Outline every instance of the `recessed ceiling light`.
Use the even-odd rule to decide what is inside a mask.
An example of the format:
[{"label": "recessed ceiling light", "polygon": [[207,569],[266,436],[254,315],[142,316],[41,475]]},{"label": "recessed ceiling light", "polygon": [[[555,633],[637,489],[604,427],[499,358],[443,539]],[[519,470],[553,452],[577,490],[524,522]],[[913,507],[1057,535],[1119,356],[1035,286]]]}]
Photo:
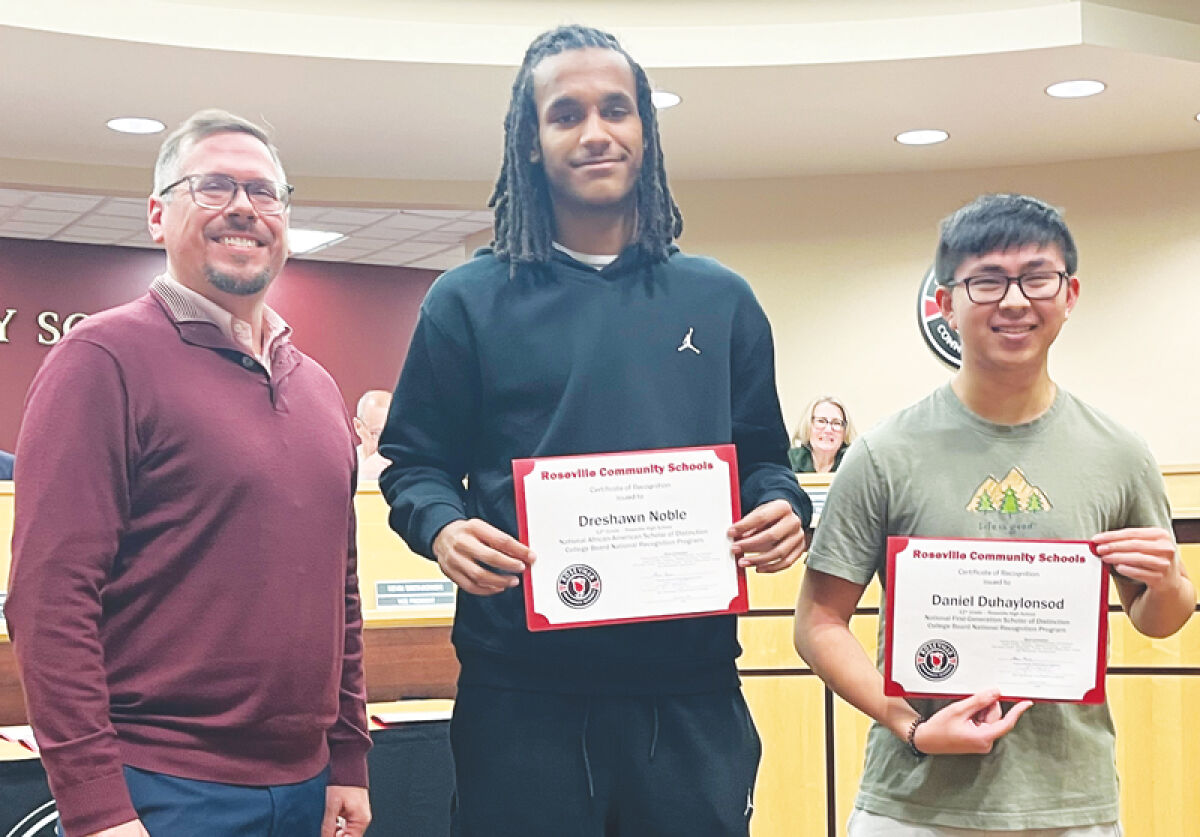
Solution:
[{"label": "recessed ceiling light", "polygon": [[945,131],[938,129],[920,129],[902,132],[895,137],[896,141],[902,144],[909,145],[927,145],[940,143],[946,141],[950,135]]},{"label": "recessed ceiling light", "polygon": [[1104,91],[1106,86],[1103,82],[1095,80],[1069,80],[1050,85],[1044,90],[1048,95],[1058,98],[1081,98],[1096,95]]},{"label": "recessed ceiling light", "polygon": [[139,117],[120,117],[108,120],[105,125],[110,129],[120,133],[137,134],[153,134],[163,131],[165,127],[164,123],[155,119]]},{"label": "recessed ceiling light", "polygon": [[299,255],[311,253],[329,246],[346,238],[342,233],[317,230],[302,229],[293,227],[288,230],[288,242],[292,255]]},{"label": "recessed ceiling light", "polygon": [[654,89],[651,94],[652,102],[657,110],[661,110],[676,106],[681,102],[681,96],[675,93],[666,90],[658,89]]}]

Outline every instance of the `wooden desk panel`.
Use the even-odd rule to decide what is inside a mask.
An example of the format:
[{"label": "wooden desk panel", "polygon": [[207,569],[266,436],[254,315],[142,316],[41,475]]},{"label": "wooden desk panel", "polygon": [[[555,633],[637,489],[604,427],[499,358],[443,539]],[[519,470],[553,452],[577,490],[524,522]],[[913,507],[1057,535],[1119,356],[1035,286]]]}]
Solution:
[{"label": "wooden desk panel", "polygon": [[376,596],[377,583],[382,581],[445,580],[437,564],[413,553],[399,536],[388,525],[388,507],[375,483],[368,483],[360,488],[355,500],[360,588],[364,611],[364,619],[367,624],[396,625],[412,624],[431,625],[450,625],[453,619],[454,605],[402,610],[378,608]]},{"label": "wooden desk panel", "polygon": [[807,666],[798,655],[793,645],[793,618],[789,616],[751,616],[740,618],[738,626],[739,640],[744,650],[737,664],[741,670],[807,670]]},{"label": "wooden desk panel", "polygon": [[[739,669],[745,671],[807,671],[808,667],[795,650],[793,639],[794,619],[790,616],[752,615],[739,619],[739,640],[744,650],[738,662]],[[850,628],[872,662],[876,660],[878,617],[873,615],[852,616]]]},{"label": "wooden desk panel", "polygon": [[449,626],[411,626],[373,627],[368,625],[364,632],[364,661],[368,698],[372,702],[390,701],[413,697],[428,698],[454,698],[459,667],[451,645]]},{"label": "wooden desk panel", "polygon": [[1200,519],[1200,464],[1195,465],[1163,466],[1162,471],[1173,518],[1180,519]]},{"label": "wooden desk panel", "polygon": [[794,611],[805,570],[802,556],[795,565],[784,571],[770,574],[760,573],[751,570],[747,572],[747,586],[750,610]]},{"label": "wooden desk panel", "polygon": [[1200,823],[1200,795],[1196,778],[1200,775],[1200,736],[1196,735],[1193,725],[1200,712],[1200,676],[1109,676],[1108,691],[1116,729],[1117,762],[1121,783],[1121,812],[1126,837],[1195,837]]},{"label": "wooden desk panel", "polygon": [[836,835],[845,835],[847,821],[852,810],[863,772],[866,743],[871,721],[868,717],[835,695],[833,699],[834,759],[835,773],[834,816],[836,823]]},{"label": "wooden desk panel", "polygon": [[1109,666],[1113,668],[1128,667],[1194,668],[1200,670],[1200,614],[1194,614],[1182,629],[1170,637],[1159,639],[1147,637],[1136,630],[1124,612],[1109,612],[1110,649]]},{"label": "wooden desk panel", "polygon": [[821,682],[813,676],[792,676],[788,677],[745,677],[743,681],[744,692],[763,743],[763,754],[755,791],[755,812],[751,821],[752,837],[772,837],[786,835],[821,835],[825,829],[826,790],[825,771],[825,729],[822,721],[824,692]]}]

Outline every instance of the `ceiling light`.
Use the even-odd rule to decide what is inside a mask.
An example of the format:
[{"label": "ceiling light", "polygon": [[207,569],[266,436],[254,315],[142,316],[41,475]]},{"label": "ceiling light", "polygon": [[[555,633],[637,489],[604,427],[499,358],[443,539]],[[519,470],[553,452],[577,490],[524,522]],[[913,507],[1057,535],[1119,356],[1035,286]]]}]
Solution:
[{"label": "ceiling light", "polygon": [[139,117],[121,117],[108,120],[105,125],[113,131],[130,134],[153,134],[163,131],[165,127],[164,123],[155,119]]},{"label": "ceiling light", "polygon": [[896,141],[902,144],[909,145],[927,145],[940,143],[946,141],[950,135],[945,131],[938,129],[920,129],[902,132],[895,137]]},{"label": "ceiling light", "polygon": [[346,238],[342,233],[308,229],[290,228],[288,232],[288,241],[292,256],[311,253],[329,246]]},{"label": "ceiling light", "polygon": [[673,107],[677,105],[681,102],[681,97],[677,94],[666,90],[658,89],[654,89],[651,94],[652,102],[657,110],[661,110]]},{"label": "ceiling light", "polygon": [[1058,98],[1080,98],[1092,96],[1100,93],[1105,90],[1106,85],[1102,82],[1095,80],[1069,80],[1050,85],[1044,90],[1048,95]]}]

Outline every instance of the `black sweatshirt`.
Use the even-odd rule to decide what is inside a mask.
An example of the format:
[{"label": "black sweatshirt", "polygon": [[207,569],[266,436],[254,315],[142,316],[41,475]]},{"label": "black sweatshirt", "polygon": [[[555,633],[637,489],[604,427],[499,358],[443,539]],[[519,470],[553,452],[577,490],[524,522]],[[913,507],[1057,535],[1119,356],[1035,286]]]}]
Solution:
[{"label": "black sweatshirt", "polygon": [[[652,262],[632,246],[601,271],[556,251],[549,266],[523,266],[516,277],[486,249],[436,281],[427,295],[381,440],[380,452],[395,463],[381,475],[380,486],[391,507],[390,523],[415,552],[432,558],[431,543],[445,524],[475,516],[517,537],[512,459],[736,443],[744,513],[772,499],[787,499],[807,526],[812,507],[787,464],[788,441],[775,388],[773,345],[769,325],[747,282],[715,261],[673,252],[667,260]],[[459,592],[453,638],[467,684],[584,694],[677,694],[706,691],[736,685],[736,620],[731,615],[532,633],[525,628],[523,592],[519,586],[489,598]],[[688,334],[695,351],[683,347]]]}]

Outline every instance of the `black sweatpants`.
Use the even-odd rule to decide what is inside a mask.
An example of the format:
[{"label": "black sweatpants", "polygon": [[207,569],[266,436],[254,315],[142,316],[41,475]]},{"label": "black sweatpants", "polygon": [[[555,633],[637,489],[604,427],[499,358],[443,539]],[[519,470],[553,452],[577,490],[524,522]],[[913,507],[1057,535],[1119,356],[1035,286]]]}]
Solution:
[{"label": "black sweatpants", "polygon": [[624,697],[560,695],[460,685],[450,730],[457,785],[452,818],[455,837],[746,837],[753,806],[753,789],[762,746],[739,688],[708,694]]}]

